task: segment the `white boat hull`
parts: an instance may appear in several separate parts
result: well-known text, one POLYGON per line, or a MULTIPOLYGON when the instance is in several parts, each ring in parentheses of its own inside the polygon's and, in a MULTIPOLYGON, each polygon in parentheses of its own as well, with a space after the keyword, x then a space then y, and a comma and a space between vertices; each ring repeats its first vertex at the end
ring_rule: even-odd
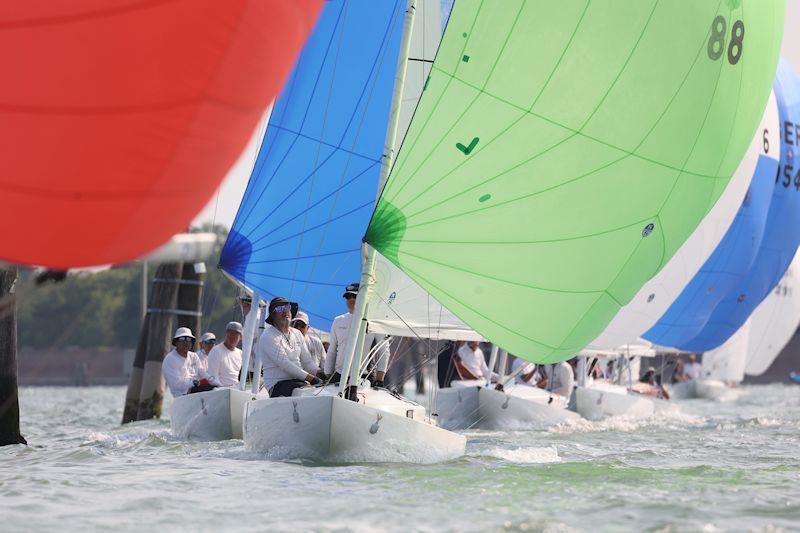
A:
POLYGON ((244 429, 245 446, 250 450, 262 452, 274 459, 306 459, 329 463, 390 462, 431 463, 455 459, 465 454, 466 437, 440 428, 424 419, 424 410, 417 404, 396 398, 384 391, 369 391, 366 397, 362 394, 358 403, 320 392, 316 389, 307 389, 288 397, 264 399, 249 402, 246 407, 244 429), (370 405, 370 396, 373 400, 374 407, 370 405))
POLYGON ((734 401, 739 397, 740 391, 730 387, 720 380, 703 379, 699 379, 695 381, 695 392, 697 398, 707 399, 717 401, 734 401))
POLYGON ((642 418, 652 416, 656 409, 654 400, 641 395, 628 394, 624 388, 619 386, 619 390, 603 387, 579 387, 575 389, 577 412, 586 419, 595 421, 614 416, 622 416, 636 418, 642 418))
POLYGON ((545 429, 572 420, 580 418, 578 414, 567 410, 567 399, 540 389, 518 386, 509 388, 503 392, 481 386, 460 387, 455 386, 438 391, 437 397, 437 412, 439 424, 446 429, 545 429))
POLYGON ((213 390, 181 396, 174 399, 171 408, 171 427, 173 434, 181 438, 204 441, 217 441, 243 438, 243 422, 244 408, 246 403, 257 398, 253 393, 227 388, 218 388, 213 390))

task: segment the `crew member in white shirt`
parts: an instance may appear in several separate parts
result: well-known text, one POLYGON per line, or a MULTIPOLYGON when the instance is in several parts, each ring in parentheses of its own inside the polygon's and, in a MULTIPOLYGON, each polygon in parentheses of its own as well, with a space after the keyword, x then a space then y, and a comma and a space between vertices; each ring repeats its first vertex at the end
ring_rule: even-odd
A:
MULTIPOLYGON (((324 370, 325 376, 331 376, 330 381, 334 383, 339 383, 344 362, 346 346, 358 292, 360 287, 360 283, 354 283, 347 286, 343 295, 348 312, 338 316, 334 319, 330 334, 330 344, 325 359, 324 370)), ((383 387, 386 371, 388 367, 390 356, 389 343, 386 335, 373 333, 366 333, 362 353, 362 364, 366 361, 374 346, 376 346, 375 356, 373 387, 383 387)))
POLYGON ((257 354, 263 366, 263 379, 271 397, 290 396, 295 388, 321 383, 315 374, 320 370, 308 349, 303 335, 291 326, 293 304, 281 297, 277 297, 270 301, 268 311, 267 326, 260 338, 257 347, 257 354))
POLYGON ((210 390, 219 385, 204 369, 196 353, 189 350, 194 346, 195 338, 190 329, 185 327, 177 328, 172 343, 175 348, 165 356, 162 366, 162 371, 169 389, 173 397, 183 396, 189 393, 200 392, 210 390))
POLYGON ((310 322, 308 316, 305 312, 299 311, 293 319, 291 326, 301 332, 306 341, 307 347, 312 356, 320 369, 324 368, 324 364, 326 355, 326 351, 321 340, 316 336, 310 333, 310 322))
POLYGON ((206 332, 201 337, 199 341, 200 349, 196 352, 204 369, 208 372, 208 357, 216 342, 216 338, 213 332, 206 332))
POLYGON ((688 358, 688 362, 684 366, 684 374, 688 380, 695 380, 700 378, 702 374, 702 365, 697 362, 697 358, 695 354, 690 354, 688 358))
POLYGON ((561 395, 567 398, 571 396, 574 386, 574 373, 572 368, 567 362, 563 361, 558 363, 552 364, 542 365, 543 376, 536 385, 553 393, 561 395))
POLYGON ((515 357, 511 369, 512 374, 515 374, 515 384, 527 385, 535 387, 537 382, 542 378, 537 370, 536 364, 526 361, 518 357, 515 357))
POLYGON ((222 343, 214 347, 208 357, 208 367, 207 371, 209 375, 214 376, 221 386, 226 387, 236 387, 239 383, 240 372, 242 363, 242 351, 238 347, 242 337, 243 327, 241 323, 237 322, 229 322, 226 326, 226 330, 224 339, 222 343))
POLYGON ((458 373, 462 380, 484 380, 498 377, 495 373, 490 371, 485 360, 484 354, 480 347, 480 343, 476 341, 468 341, 458 349, 456 365, 458 373))

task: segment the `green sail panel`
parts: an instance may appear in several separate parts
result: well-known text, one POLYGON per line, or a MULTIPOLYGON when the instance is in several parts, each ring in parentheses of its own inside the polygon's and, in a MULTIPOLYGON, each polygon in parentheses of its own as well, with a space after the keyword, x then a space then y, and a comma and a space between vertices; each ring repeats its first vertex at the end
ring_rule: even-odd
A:
POLYGON ((621 0, 613 3, 584 0, 528 1, 457 0, 427 84, 364 239, 476 331, 513 354, 541 363, 568 359, 598 335, 618 311, 669 260, 719 198, 750 143, 769 95, 782 37, 784 0, 621 0))

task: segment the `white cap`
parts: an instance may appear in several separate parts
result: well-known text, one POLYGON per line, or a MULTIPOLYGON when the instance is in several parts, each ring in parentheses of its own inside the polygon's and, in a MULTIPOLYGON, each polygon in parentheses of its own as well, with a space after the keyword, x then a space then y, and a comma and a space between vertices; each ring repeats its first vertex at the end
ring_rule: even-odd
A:
POLYGON ((298 311, 294 318, 292 319, 292 323, 296 322, 297 321, 301 321, 305 323, 306 325, 310 325, 309 319, 307 314, 306 313, 302 311, 298 311))
POLYGON ((200 343, 204 343, 213 341, 217 341, 214 333, 210 332, 207 332, 202 335, 200 339, 200 343))
POLYGON ((173 340, 174 340, 181 337, 189 337, 193 339, 194 341, 195 337, 190 328, 186 327, 181 327, 176 330, 174 337, 173 335, 173 340))
POLYGON ((241 323, 234 321, 230 322, 226 325, 226 331, 234 331, 239 333, 243 333, 243 327, 241 323))

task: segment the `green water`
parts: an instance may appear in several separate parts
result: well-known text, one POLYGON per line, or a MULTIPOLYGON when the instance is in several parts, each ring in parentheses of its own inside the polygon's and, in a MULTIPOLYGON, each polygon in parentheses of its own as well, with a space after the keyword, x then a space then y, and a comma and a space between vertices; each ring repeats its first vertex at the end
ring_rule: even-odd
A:
POLYGON ((749 531, 800 530, 800 461, 797 456, 800 428, 800 386, 745 387, 737 402, 683 401, 682 414, 641 421, 612 420, 600 423, 583 422, 545 432, 468 432, 467 456, 459 460, 431 466, 382 464, 374 465, 326 466, 271 462, 245 450, 241 441, 214 443, 186 443, 172 437, 166 419, 120 427, 124 388, 25 388, 20 391, 24 432, 32 446, 0 448, 0 531, 98 530, 207 531, 224 530, 422 531, 433 530, 468 531, 621 531, 749 531))

